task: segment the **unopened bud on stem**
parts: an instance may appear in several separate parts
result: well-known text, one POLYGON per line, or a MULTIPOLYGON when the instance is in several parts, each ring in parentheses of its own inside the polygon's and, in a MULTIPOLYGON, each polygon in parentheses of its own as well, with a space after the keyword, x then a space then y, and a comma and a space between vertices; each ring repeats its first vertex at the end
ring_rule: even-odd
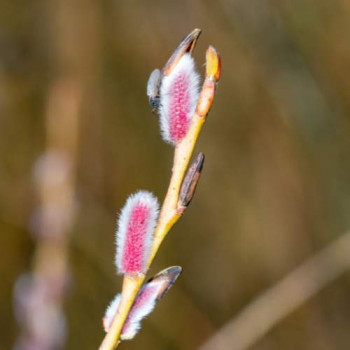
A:
POLYGON ((205 118, 207 115, 212 105, 215 93, 216 86, 221 74, 221 58, 213 46, 209 46, 206 53, 206 75, 200 94, 196 110, 196 113, 201 117, 205 118))
POLYGON ((221 58, 214 47, 213 46, 209 46, 206 52, 206 77, 213 78, 214 82, 218 82, 219 79, 221 74, 221 58))
POLYGON ((178 206, 178 211, 183 211, 190 203, 195 193, 196 188, 200 177, 204 162, 205 158, 204 153, 199 153, 195 159, 190 166, 184 179, 182 185, 180 192, 178 206))

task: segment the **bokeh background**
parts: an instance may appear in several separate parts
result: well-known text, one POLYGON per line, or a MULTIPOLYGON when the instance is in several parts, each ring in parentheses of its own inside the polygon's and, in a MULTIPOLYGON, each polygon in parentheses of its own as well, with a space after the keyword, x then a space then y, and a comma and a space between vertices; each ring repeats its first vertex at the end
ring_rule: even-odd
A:
MULTIPOLYGON (((154 68, 162 66, 182 38, 196 26, 203 30, 194 54, 199 70, 203 74, 205 49, 212 43, 222 55, 223 70, 214 105, 197 146, 206 156, 206 163, 196 195, 190 207, 165 241, 151 270, 150 275, 170 265, 182 265, 184 274, 146 322, 136 340, 121 345, 121 349, 196 349, 263 292, 321 249, 345 234, 350 226, 350 3, 346 0, 273 0, 109 1, 14 0, 1 2, 0 8, 0 349, 12 349, 21 334, 25 334, 25 320, 13 298, 15 282, 18 290, 26 291, 23 275, 38 270, 58 278, 55 303, 63 303, 67 336, 62 349, 97 349, 103 337, 101 319, 106 306, 121 287, 121 278, 114 273, 114 235, 116 214, 129 194, 139 189, 148 189, 163 199, 167 188, 172 162, 172 148, 160 139, 157 118, 150 111, 145 92, 148 75, 154 68), (40 206, 46 203, 52 209, 40 225, 40 206), (54 154, 51 160, 42 165, 44 154, 54 154), (14 317, 14 303, 16 308, 21 328, 14 317)), ((249 349, 255 350, 322 350, 350 348, 350 275, 345 272, 279 323, 249 349)))

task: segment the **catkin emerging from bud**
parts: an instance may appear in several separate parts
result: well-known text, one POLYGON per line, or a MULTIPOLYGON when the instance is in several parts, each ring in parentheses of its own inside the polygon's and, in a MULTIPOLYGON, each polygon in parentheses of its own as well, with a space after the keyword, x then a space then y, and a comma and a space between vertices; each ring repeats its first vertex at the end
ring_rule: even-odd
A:
POLYGON ((160 92, 160 122, 162 135, 165 141, 172 144, 176 144, 182 140, 186 135, 193 115, 194 114, 199 94, 199 77, 195 69, 194 61, 190 54, 185 53, 168 75, 163 77, 160 92))
MULTIPOLYGON (((143 285, 138 294, 126 320, 122 329, 120 337, 121 340, 128 340, 133 338, 141 327, 141 320, 152 312, 158 300, 163 298, 174 283, 180 274, 182 269, 178 266, 173 266, 162 271, 153 278, 143 285)), ((108 332, 118 309, 121 299, 121 294, 118 294, 108 307, 103 318, 103 326, 105 331, 108 332)))
MULTIPOLYGON (((157 292, 160 287, 159 285, 149 285, 147 284, 141 289, 129 314, 126 320, 121 333, 120 338, 122 340, 128 340, 133 338, 137 333, 141 326, 141 320, 152 312, 155 306, 157 297, 157 292)), ((105 315, 103 319, 103 326, 105 331, 108 332, 119 306, 121 298, 121 296, 119 293, 111 303, 107 309, 105 315)))
POLYGON ((118 229, 116 235, 117 252, 116 257, 116 266, 120 274, 140 274, 145 272, 147 268, 146 264, 150 253, 154 231, 158 215, 159 207, 157 199, 150 192, 144 191, 140 191, 135 194, 130 196, 122 210, 118 222, 118 229))

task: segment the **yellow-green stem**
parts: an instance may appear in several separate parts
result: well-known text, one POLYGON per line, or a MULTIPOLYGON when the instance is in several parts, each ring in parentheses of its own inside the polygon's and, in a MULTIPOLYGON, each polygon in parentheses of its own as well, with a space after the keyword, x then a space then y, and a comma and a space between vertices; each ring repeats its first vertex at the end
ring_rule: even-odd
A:
MULTIPOLYGON (((186 137, 176 146, 174 154, 174 160, 171 179, 167 193, 163 203, 158 223, 154 235, 154 240, 149 260, 147 265, 150 267, 164 238, 181 215, 177 210, 178 199, 181 186, 183 180, 197 140, 205 119, 195 114, 188 133, 186 137)), ((113 321, 110 329, 98 350, 113 350, 118 346, 119 340, 123 325, 140 288, 144 280, 145 276, 144 275, 133 278, 125 276, 123 283, 121 303, 116 316, 113 321)))
POLYGON ((148 264, 148 268, 151 265, 160 246, 165 237, 172 227, 182 215, 177 210, 177 205, 181 186, 197 140, 205 119, 195 114, 192 121, 189 131, 185 138, 176 146, 174 156, 174 161, 172 170, 172 174, 167 194, 164 201, 157 226, 154 235, 154 240, 148 264))
POLYGON ((138 276, 125 276, 123 282, 122 295, 120 305, 117 313, 115 316, 111 326, 102 343, 99 348, 99 350, 110 350, 115 349, 118 345, 121 331, 133 303, 136 297, 137 293, 141 286, 144 280, 145 275, 140 275, 138 276))

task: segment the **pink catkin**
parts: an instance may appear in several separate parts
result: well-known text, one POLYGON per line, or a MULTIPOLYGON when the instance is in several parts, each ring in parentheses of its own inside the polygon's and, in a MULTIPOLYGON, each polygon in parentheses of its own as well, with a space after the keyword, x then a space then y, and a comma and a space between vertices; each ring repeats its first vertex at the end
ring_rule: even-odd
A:
POLYGON ((122 338, 126 339, 134 337, 140 327, 140 323, 143 318, 149 314, 153 310, 155 306, 157 293, 160 287, 156 285, 149 285, 144 288, 140 291, 130 312, 124 324, 122 331, 122 338))
POLYGON ((169 121, 170 131, 169 129, 170 138, 176 142, 180 141, 187 133, 189 124, 189 120, 188 116, 190 111, 189 110, 189 76, 184 72, 180 72, 174 80, 174 82, 170 92, 172 96, 169 107, 169 121))
MULTIPOLYGON (((121 336, 122 340, 132 339, 136 334, 140 328, 142 319, 144 318, 152 312, 155 306, 157 301, 158 293, 164 282, 160 282, 156 283, 151 282, 144 285, 139 292, 126 320, 122 329, 121 336)), ((121 298, 120 294, 118 294, 109 306, 106 311, 105 315, 103 319, 103 325, 106 332, 108 332, 115 316, 118 310, 121 298)))
MULTIPOLYGON (((141 321, 153 311, 157 302, 164 297, 175 282, 180 274, 182 269, 178 266, 174 266, 163 270, 143 285, 137 295, 129 313, 122 329, 121 336, 122 340, 132 339, 141 327, 141 321)), ((108 332, 115 317, 118 311, 121 299, 121 294, 118 294, 109 305, 106 310, 103 319, 103 326, 105 331, 108 332)))
POLYGON ((127 228, 125 245, 123 253, 122 262, 122 269, 130 273, 137 273, 143 270, 145 245, 145 237, 147 233, 147 228, 150 215, 150 210, 146 206, 142 205, 136 205, 132 210, 128 227, 127 228))
POLYGON ((160 122, 162 133, 164 140, 172 144, 176 144, 182 140, 187 134, 195 109, 199 93, 198 89, 199 79, 198 75, 195 70, 195 65, 193 59, 189 54, 185 54, 180 60, 170 74, 162 79, 160 94, 160 122))
POLYGON ((147 260, 149 256, 155 227, 158 215, 158 201, 150 192, 144 191, 140 191, 135 194, 130 196, 122 210, 118 222, 118 229, 116 235, 117 250, 116 259, 116 263, 119 273, 126 274, 137 274, 144 273, 147 268, 147 260))

